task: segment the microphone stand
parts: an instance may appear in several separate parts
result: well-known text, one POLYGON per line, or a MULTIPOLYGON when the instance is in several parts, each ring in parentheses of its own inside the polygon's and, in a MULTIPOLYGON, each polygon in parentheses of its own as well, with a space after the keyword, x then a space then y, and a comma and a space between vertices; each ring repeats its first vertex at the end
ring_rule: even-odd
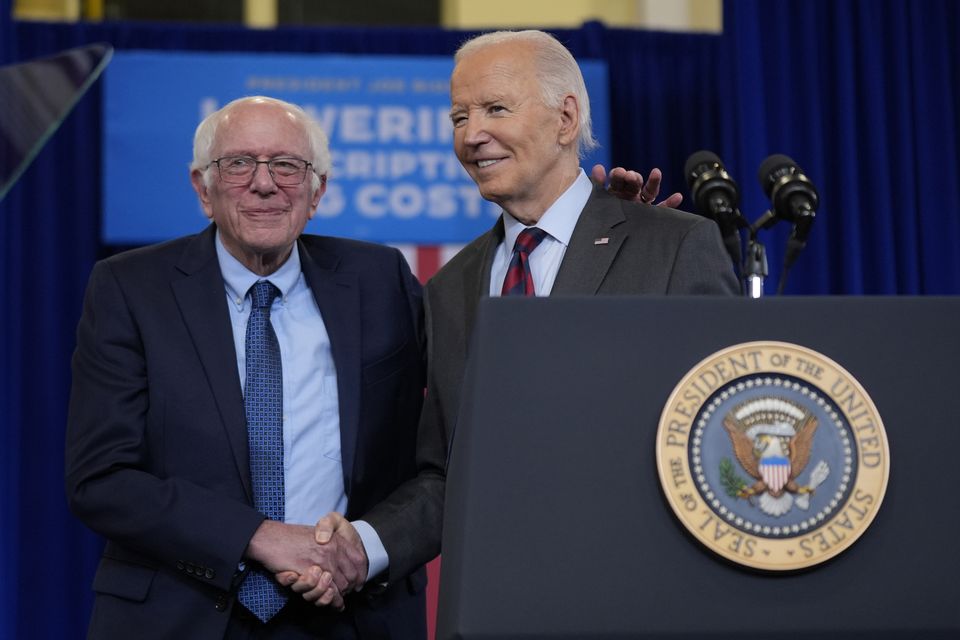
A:
POLYGON ((744 294, 751 299, 758 299, 762 297, 764 281, 768 274, 768 265, 764 246, 758 239, 755 230, 751 229, 750 238, 748 243, 747 252, 743 267, 744 281, 744 294))
POLYGON ((764 245, 758 240, 758 231, 768 229, 778 222, 773 209, 766 212, 749 227, 749 238, 747 252, 743 267, 744 283, 744 294, 751 299, 760 299, 763 295, 763 287, 765 279, 768 275, 768 264, 764 245))

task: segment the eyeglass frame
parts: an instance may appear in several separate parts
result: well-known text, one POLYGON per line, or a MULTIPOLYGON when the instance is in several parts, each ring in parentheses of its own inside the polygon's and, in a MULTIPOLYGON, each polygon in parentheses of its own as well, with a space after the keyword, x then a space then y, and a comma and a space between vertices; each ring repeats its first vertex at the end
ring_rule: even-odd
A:
POLYGON ((240 154, 234 155, 222 156, 211 161, 205 168, 207 169, 212 165, 216 164, 218 171, 218 176, 221 181, 228 184, 239 185, 247 185, 251 184, 256 174, 260 164, 265 164, 272 181, 278 186, 298 186, 304 183, 306 176, 314 165, 310 161, 294 156, 280 156, 272 158, 268 160, 258 160, 252 156, 240 154), (224 179, 220 162, 227 159, 238 159, 236 158, 248 159, 254 163, 253 169, 250 174, 249 178, 243 182, 236 182, 224 179), (278 182, 271 163, 283 160, 294 160, 305 163, 302 176, 299 182, 295 183, 283 184, 278 182))

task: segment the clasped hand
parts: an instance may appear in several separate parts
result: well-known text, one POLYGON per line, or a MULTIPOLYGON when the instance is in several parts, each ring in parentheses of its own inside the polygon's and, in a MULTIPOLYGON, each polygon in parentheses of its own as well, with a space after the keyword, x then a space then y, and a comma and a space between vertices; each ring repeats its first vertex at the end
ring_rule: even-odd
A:
POLYGON ((345 595, 360 588, 366 580, 368 567, 367 557, 360 537, 351 523, 340 514, 333 512, 321 518, 315 526, 293 525, 267 520, 257 529, 248 547, 247 555, 273 573, 278 583, 301 595, 305 600, 320 606, 330 605, 343 610, 345 595))

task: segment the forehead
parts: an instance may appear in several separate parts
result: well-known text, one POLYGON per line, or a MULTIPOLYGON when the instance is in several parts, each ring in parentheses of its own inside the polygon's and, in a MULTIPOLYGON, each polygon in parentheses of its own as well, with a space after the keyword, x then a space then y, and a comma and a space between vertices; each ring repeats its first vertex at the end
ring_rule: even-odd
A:
POLYGON ((241 153, 255 155, 267 155, 290 154, 306 156, 309 146, 306 132, 303 126, 292 113, 278 105, 258 103, 238 105, 225 114, 217 129, 213 146, 218 154, 241 153))
POLYGON ((538 90, 539 84, 537 79, 533 48, 527 43, 503 43, 482 48, 464 58, 457 64, 451 77, 451 100, 454 104, 494 98, 503 95, 528 94, 538 90))

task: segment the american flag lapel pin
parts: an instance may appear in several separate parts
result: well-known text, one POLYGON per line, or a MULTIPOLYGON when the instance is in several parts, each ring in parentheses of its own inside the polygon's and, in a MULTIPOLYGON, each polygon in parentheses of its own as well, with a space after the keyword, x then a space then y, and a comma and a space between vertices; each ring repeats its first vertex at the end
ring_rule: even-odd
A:
POLYGON ((607 237, 602 237, 594 240, 594 245, 607 245, 609 242, 609 238, 607 237))

